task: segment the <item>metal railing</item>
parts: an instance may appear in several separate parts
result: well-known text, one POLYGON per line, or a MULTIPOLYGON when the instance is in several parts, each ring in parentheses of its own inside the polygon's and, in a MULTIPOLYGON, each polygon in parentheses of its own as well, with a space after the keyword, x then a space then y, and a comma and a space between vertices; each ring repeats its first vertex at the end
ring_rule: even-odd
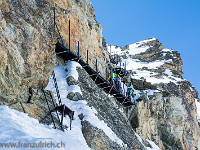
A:
MULTIPOLYGON (((68 48, 68 52, 72 51, 74 54, 74 52, 77 53, 78 58, 75 60, 79 62, 79 61, 82 57, 82 55, 80 53, 80 42, 77 40, 76 39, 72 33, 71 35, 71 24, 69 19, 68 22, 68 31, 64 31, 67 32, 68 36, 68 43, 65 43, 60 32, 61 28, 62 29, 56 22, 56 18, 55 17, 56 15, 55 10, 56 12, 55 6, 53 10, 54 12, 54 20, 55 32, 57 31, 58 38, 57 39, 58 41, 66 47, 68 48)), ((120 68, 122 68, 121 63, 121 61, 116 60, 117 57, 115 55, 113 56, 112 57, 110 53, 110 59, 114 61, 114 62, 118 64, 120 61, 120 68)), ((96 79, 101 72, 99 72, 98 64, 98 60, 96 58, 95 69, 97 73, 97 76, 96 79)), ((86 52, 86 59, 87 65, 85 66, 89 65, 89 61, 90 59, 88 55, 88 50, 83 50, 82 49, 82 54, 83 52, 84 51, 86 52)), ((122 90, 119 90, 119 94, 120 93, 126 97, 126 94, 124 86, 121 86, 122 90)), ((108 71, 106 67, 106 74, 105 72, 106 81, 108 81, 109 69, 108 71)), ((58 95, 59 103, 62 104, 61 101, 59 91, 57 95, 58 95)), ((125 67, 123 63, 124 68, 120 70, 120 74, 122 70, 125 70, 126 72, 126 61, 125 63, 125 67)), ((110 83, 113 89, 115 86, 114 84, 113 86, 112 80, 110 83)), ((55 87, 58 92, 58 90, 57 83, 56 85, 55 83, 55 87)), ((53 78, 55 78, 56 77, 54 75, 53 78)), ((54 74, 53 72, 52 76, 54 74)), ((59 52, 62 53, 64 52, 59 52)), ((53 79, 55 80, 57 79, 53 79)), ((84 66, 83 67, 84 69, 84 66)))

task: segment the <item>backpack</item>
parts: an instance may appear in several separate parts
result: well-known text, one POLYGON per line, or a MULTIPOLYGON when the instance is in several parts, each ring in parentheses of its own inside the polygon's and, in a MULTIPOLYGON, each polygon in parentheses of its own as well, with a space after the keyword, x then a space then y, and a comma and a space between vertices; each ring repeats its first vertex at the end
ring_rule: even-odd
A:
POLYGON ((131 89, 132 94, 135 92, 133 91, 135 90, 131 89))
POLYGON ((117 76, 116 81, 119 81, 121 79, 118 77, 117 76))
POLYGON ((115 73, 113 73, 113 77, 114 79, 117 78, 117 74, 115 73))

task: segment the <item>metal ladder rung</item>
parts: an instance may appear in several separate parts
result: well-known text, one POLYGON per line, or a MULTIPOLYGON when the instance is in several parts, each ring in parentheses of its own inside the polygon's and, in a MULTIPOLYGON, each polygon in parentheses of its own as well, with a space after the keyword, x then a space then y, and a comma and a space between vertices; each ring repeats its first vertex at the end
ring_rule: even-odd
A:
POLYGON ((103 89, 109 88, 111 86, 106 86, 108 87, 104 87, 103 89))
POLYGON ((96 73, 94 74, 88 76, 91 76, 98 75, 96 73))
POLYGON ((57 55, 69 52, 70 51, 64 51, 62 52, 56 53, 57 55))
POLYGON ((82 66, 84 68, 90 65, 87 65, 89 64, 82 66))
POLYGON ((115 94, 111 94, 114 95, 118 95, 119 93, 115 94))
POLYGON ((124 104, 126 99, 129 101, 126 97, 122 103, 123 104, 124 104))
POLYGON ((126 104, 124 103, 129 103, 134 104, 132 102, 128 101, 123 103, 126 104))
POLYGON ((71 61, 75 61, 77 59, 75 58, 71 59, 69 60, 71 61))
POLYGON ((107 83, 105 82, 101 83, 96 85, 101 85, 107 83))
POLYGON ((78 64, 82 56, 80 56, 77 60, 78 64))

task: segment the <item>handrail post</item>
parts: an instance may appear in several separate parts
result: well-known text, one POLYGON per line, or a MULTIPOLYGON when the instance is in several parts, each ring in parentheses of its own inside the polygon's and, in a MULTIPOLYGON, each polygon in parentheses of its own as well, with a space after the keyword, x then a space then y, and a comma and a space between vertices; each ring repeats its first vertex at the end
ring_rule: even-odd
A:
POLYGON ((69 21, 69 52, 70 50, 70 19, 69 21))
POLYGON ((53 7, 54 19, 54 38, 55 36, 55 28, 56 24, 55 17, 55 7, 53 7))
POLYGON ((78 42, 78 60, 79 58, 79 40, 78 42))
POLYGON ((88 49, 87 51, 87 65, 88 63, 88 49))
POLYGON ((108 79, 107 74, 107 66, 106 69, 106 81, 108 79))
POLYGON ((97 58, 96 61, 96 72, 98 73, 97 61, 97 58))
POLYGON ((111 77, 110 75, 110 80, 111 86, 113 84, 112 79, 113 81, 112 77, 113 79, 112 68, 113 67, 108 68, 110 69, 110 73, 111 77))

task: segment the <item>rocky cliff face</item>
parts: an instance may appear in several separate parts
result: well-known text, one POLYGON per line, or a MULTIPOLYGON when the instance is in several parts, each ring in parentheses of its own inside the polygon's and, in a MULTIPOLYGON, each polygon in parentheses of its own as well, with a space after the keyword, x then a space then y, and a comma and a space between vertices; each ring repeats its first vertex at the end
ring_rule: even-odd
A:
MULTIPOLYGON (((96 114, 99 119, 104 121, 108 126, 126 145, 120 145, 110 139, 105 132, 91 124, 86 118, 85 115, 80 113, 76 119, 80 119, 82 128, 82 132, 86 142, 93 149, 145 149, 145 146, 151 145, 145 139, 153 140, 161 149, 200 149, 200 143, 199 128, 197 120, 196 111, 195 99, 198 99, 198 94, 194 87, 187 81, 183 79, 182 66, 182 61, 178 52, 168 49, 164 49, 162 44, 156 39, 150 39, 127 46, 123 48, 112 46, 112 52, 119 54, 119 58, 122 62, 127 64, 128 75, 125 79, 127 85, 133 86, 137 95, 136 99, 140 97, 143 101, 134 106, 125 109, 113 98, 107 95, 93 83, 89 77, 83 69, 77 68, 79 76, 77 81, 72 77, 67 77, 66 82, 70 85, 78 85, 82 93, 74 92, 69 93, 65 98, 72 101, 78 101, 84 99, 88 102, 88 106, 97 110, 96 114), (143 139, 141 140, 136 133, 138 133, 143 139)), ((86 60, 86 51, 89 50, 89 63, 92 68, 95 68, 96 59, 98 59, 98 67, 103 76, 105 75, 106 66, 109 61, 101 26, 96 20, 93 8, 89 0, 52 0, 48 1, 44 0, 1 0, 0 3, 0 61, 0 105, 8 105, 20 111, 24 112, 46 124, 51 124, 50 119, 43 120, 48 111, 43 92, 41 88, 47 85, 49 77, 52 72, 55 65, 65 64, 55 55, 55 44, 60 37, 57 28, 55 33, 54 22, 53 7, 55 7, 55 18, 60 34, 65 45, 68 46, 69 37, 68 39, 69 19, 71 22, 71 43, 70 47, 73 52, 77 53, 78 40, 80 43, 80 54, 83 60, 86 60)), ((49 100, 49 93, 46 92, 47 96, 49 100)), ((49 105, 53 108, 52 104, 49 105)))
POLYGON ((131 123, 136 132, 145 139, 149 139, 155 142, 162 149, 197 149, 200 145, 200 132, 197 119, 197 112, 195 103, 195 99, 198 99, 198 94, 194 87, 187 81, 182 78, 182 61, 179 53, 170 49, 164 49, 161 43, 156 39, 147 39, 147 40, 127 46, 124 48, 113 46, 111 50, 119 54, 122 62, 126 61, 128 64, 126 68, 130 70, 129 75, 125 81, 130 83, 130 79, 136 92, 144 100, 138 103, 136 109, 131 108, 129 113, 127 114, 131 123))
MULTIPOLYGON (((27 107, 26 111, 32 116, 36 118, 41 115, 36 115, 38 110, 36 102, 34 100, 38 101, 38 98, 34 99, 34 98, 40 96, 38 88, 40 89, 48 84, 48 78, 52 71, 55 64, 55 58, 56 58, 54 50, 55 48, 55 41, 53 37, 53 30, 52 25, 53 23, 51 17, 50 9, 46 6, 44 1, 18 1, 20 0, 8 1, 4 0, 0 2, 0 26, 1 30, 0 34, 1 38, 0 57, 1 61, 0 62, 0 103, 3 104, 11 105, 19 110, 23 110, 19 102, 21 102, 24 107, 27 107), (30 109, 32 106, 32 110, 30 109)), ((40 114, 44 114, 43 110, 40 114)), ((41 104, 43 101, 41 99, 41 104)))
POLYGON ((89 60, 89 63, 93 69, 94 68, 95 68, 96 63, 96 59, 98 59, 98 67, 100 72, 104 75, 105 73, 105 64, 106 66, 109 60, 108 54, 106 50, 106 46, 105 41, 102 34, 102 28, 100 24, 96 21, 95 12, 90 1, 88 0, 69 0, 71 1, 63 0, 57 0, 55 1, 51 1, 52 6, 55 6, 56 10, 56 15, 55 19, 59 29, 60 33, 61 36, 67 47, 69 47, 68 40, 69 42, 69 19, 71 23, 70 26, 71 35, 70 40, 70 47, 73 52, 77 54, 78 48, 78 42, 79 40, 80 51, 80 55, 82 59, 86 61, 87 53, 86 55, 88 49, 89 60))
POLYGON ((31 104, 35 104, 35 100, 34 97, 41 93, 39 89, 47 85, 49 76, 51 74, 56 63, 55 47, 56 41, 57 43, 58 32, 54 32, 54 22, 53 7, 55 7, 56 16, 55 18, 62 38, 66 46, 68 46, 68 26, 69 18, 71 21, 71 50, 77 53, 77 41, 80 41, 80 55, 85 59, 87 48, 89 51, 89 56, 91 59, 89 63, 94 67, 97 58, 99 60, 98 65, 100 71, 105 72, 103 67, 107 62, 108 57, 105 49, 101 25, 96 22, 95 17, 94 10, 91 4, 88 0, 72 0, 68 1, 64 0, 49 1, 41 0, 4 0, 0 2, 0 34, 1 38, 0 45, 0 88, 0 104, 5 104, 10 105, 19 110, 23 110, 19 102, 28 107, 26 113, 32 114, 33 117, 38 118, 37 109, 33 110, 30 110, 31 104), (31 92, 33 91, 37 91, 39 92, 31 92))

